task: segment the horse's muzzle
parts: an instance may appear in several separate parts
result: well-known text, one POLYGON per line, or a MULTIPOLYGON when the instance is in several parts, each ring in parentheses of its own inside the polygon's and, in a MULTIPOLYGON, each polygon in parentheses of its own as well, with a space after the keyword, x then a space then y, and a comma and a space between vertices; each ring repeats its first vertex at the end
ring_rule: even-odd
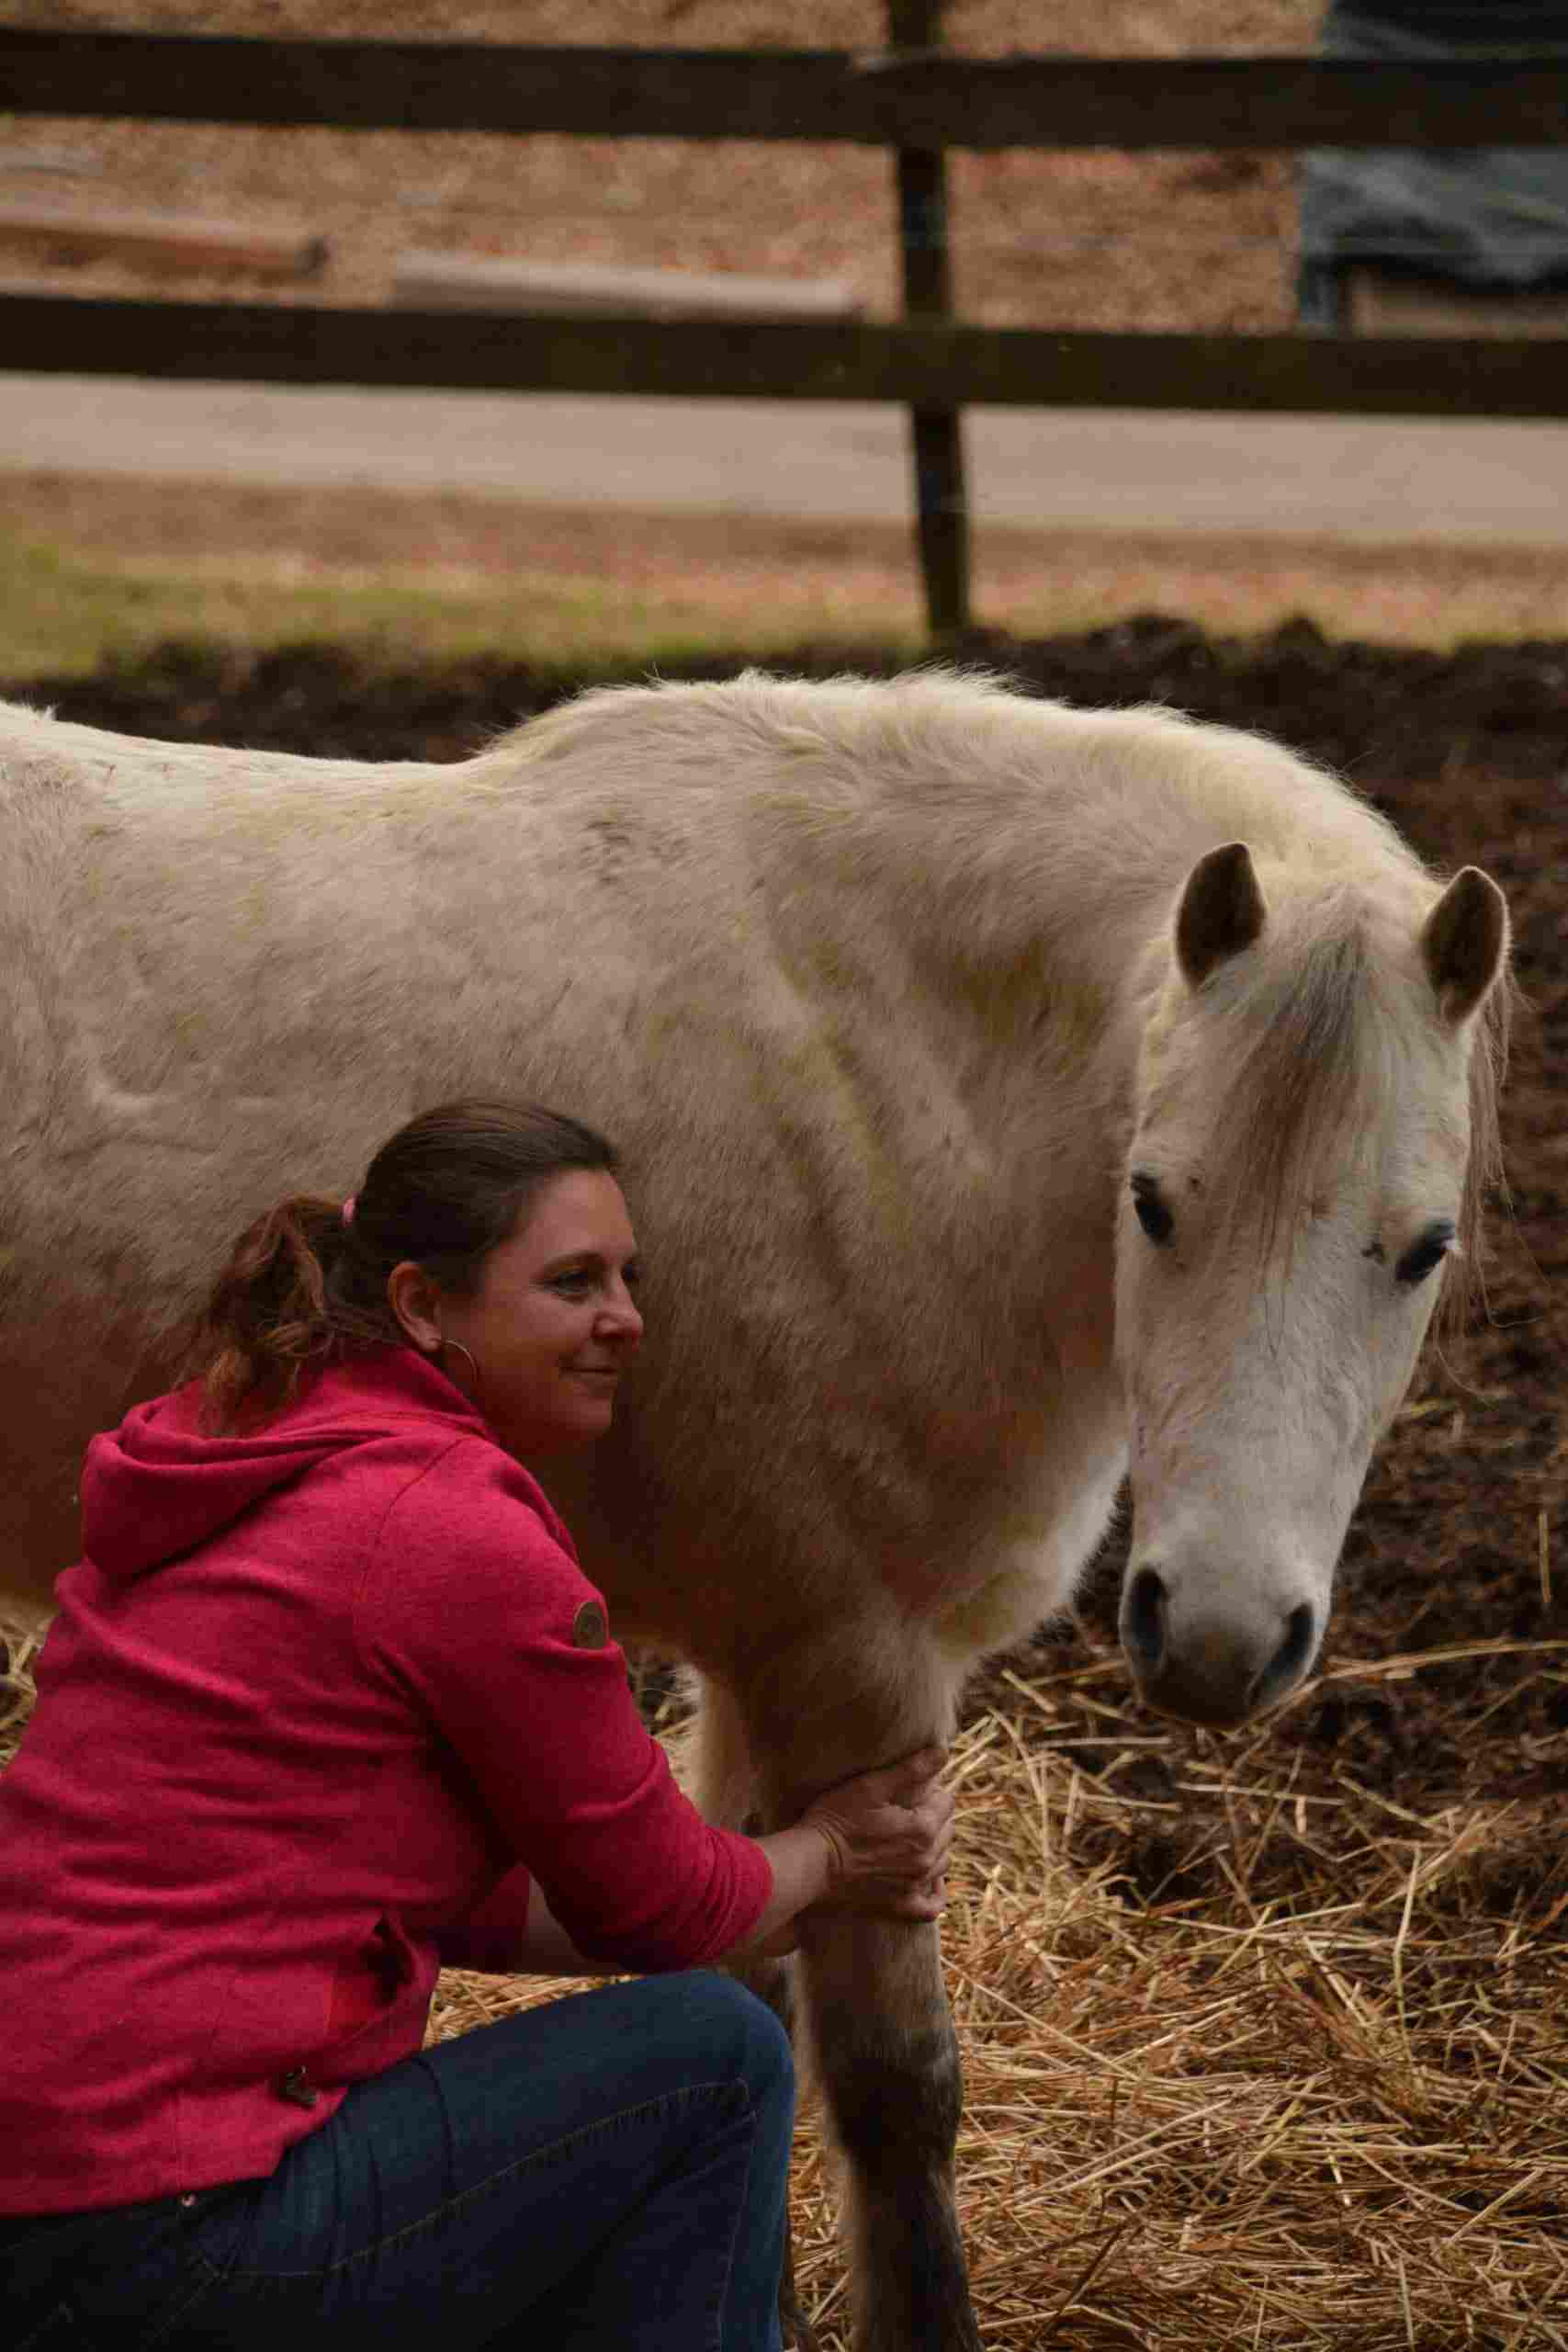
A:
POLYGON ((1168 1584, 1157 1566, 1145 1562, 1126 1578, 1120 1612, 1120 1635, 1144 1700, 1161 1713, 1212 1727, 1236 1725, 1279 1703, 1301 1682, 1315 1657, 1321 1629, 1315 1609, 1305 1599, 1286 1606, 1262 1602, 1236 1615, 1176 1609, 1168 1584))

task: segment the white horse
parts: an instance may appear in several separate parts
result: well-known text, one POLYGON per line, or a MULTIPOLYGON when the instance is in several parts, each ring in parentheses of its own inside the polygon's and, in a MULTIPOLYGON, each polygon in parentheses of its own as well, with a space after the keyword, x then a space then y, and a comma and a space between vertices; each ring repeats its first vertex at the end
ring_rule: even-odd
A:
MULTIPOLYGON (((618 1139, 648 1263, 648 1344, 621 1421, 591 1471, 558 1495, 624 1634, 668 1645, 701 1670, 705 1800, 718 1816, 782 1821, 824 1783, 950 1732, 965 1671, 1064 1605, 1131 1474, 1135 1528, 1121 1618, 1134 1678, 1154 1706, 1223 1725, 1282 1698, 1314 1664, 1348 1518, 1494 1165, 1507 915, 1496 886, 1472 867, 1443 887, 1348 789, 1272 743, 1154 710, 1077 711, 945 674, 889 683, 739 681, 590 694, 455 765, 365 765, 135 741, 0 706, 0 1061, 9 1123, 0 1170, 1 1554, 13 1584, 39 1597, 74 1549, 76 1466, 90 1432, 166 1377, 173 1342, 237 1227, 280 1193, 355 1183, 375 1142, 433 1099, 505 1091, 575 1109, 618 1139)), ((847 1919, 812 1925, 803 1970, 819 2068, 850 2174, 859 2339, 867 2352, 957 2352, 976 2345, 951 2191, 960 2082, 933 1930, 847 1919)))

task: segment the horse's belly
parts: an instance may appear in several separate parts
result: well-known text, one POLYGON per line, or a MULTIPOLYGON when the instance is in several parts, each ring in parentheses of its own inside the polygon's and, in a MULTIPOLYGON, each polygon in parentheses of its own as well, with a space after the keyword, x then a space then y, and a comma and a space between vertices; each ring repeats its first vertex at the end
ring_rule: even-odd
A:
POLYGON ((115 1425, 140 1396, 157 1392, 163 1371, 148 1364, 141 1331, 116 1316, 107 1303, 62 1290, 46 1316, 0 1325, 0 1597, 33 1605, 48 1602, 54 1578, 80 1555, 80 1478, 85 1450, 95 1430, 115 1425))

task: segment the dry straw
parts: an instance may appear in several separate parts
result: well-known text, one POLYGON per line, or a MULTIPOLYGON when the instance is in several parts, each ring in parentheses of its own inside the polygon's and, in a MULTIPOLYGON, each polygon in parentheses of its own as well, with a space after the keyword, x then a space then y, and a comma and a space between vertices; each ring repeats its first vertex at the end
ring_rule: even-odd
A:
MULTIPOLYGON (((1327 1765, 1313 1770, 1267 1726, 1223 1739, 1127 1714, 1115 1657, 1067 1647, 1030 1651, 987 1676, 952 1756, 963 1822, 943 1942, 968 2085, 957 2172, 976 2305, 991 2352, 1272 2347, 1280 2352, 1444 2352, 1450 2346, 1568 2352, 1568 2029, 1563 2013, 1568 1842, 1551 1799, 1456 1805, 1426 1816, 1327 1765)), ((795 2221, 801 2286, 828 2352, 845 2346, 845 2286, 819 2107, 807 2097, 795 2169, 795 2221)), ((460 2033, 570 1989, 536 1981, 450 1973, 438 1989, 432 2038, 460 2033)), ((1467 1645, 1471 1657, 1514 1651, 1529 1672, 1568 1683, 1568 1643, 1467 1645)), ((1416 1678, 1454 1660, 1451 1647, 1337 1670, 1362 1682, 1416 1678)), ((14 1737, 27 1704, 30 1645, 13 1642, 0 1736, 14 1737)))
POLYGON ((32 1620, 0 1618, 0 1767, 8 1762, 19 1738, 36 1695, 32 1669, 42 1637, 40 1629, 32 1620))
MULTIPOLYGON (((1421 1815, 1341 1776, 1310 1792, 1267 1727, 1224 1740, 1126 1716, 1118 1662, 1078 1650, 1058 1669, 992 1672, 953 1753, 963 1825, 943 1941, 968 2089, 957 2174, 976 2301, 987 2346, 1205 2352, 1234 2345, 1294 2352, 1439 2352, 1439 2347, 1568 2347, 1568 2028, 1563 2019, 1568 1843, 1547 1806, 1498 1803, 1421 1815)), ((818 2102, 807 2098, 795 2170, 797 2270, 827 2352, 847 2346, 844 2275, 833 2232, 831 2167, 818 2102)), ((453 2033, 555 1993, 538 1983, 451 1975, 443 1984, 433 2030, 453 2033)), ((1454 1647, 1340 1669, 1330 1679, 1409 1679, 1456 1660, 1454 1647)), ((1568 1682, 1568 1643, 1466 1645, 1467 1657, 1529 1651, 1519 1663, 1568 1682)))

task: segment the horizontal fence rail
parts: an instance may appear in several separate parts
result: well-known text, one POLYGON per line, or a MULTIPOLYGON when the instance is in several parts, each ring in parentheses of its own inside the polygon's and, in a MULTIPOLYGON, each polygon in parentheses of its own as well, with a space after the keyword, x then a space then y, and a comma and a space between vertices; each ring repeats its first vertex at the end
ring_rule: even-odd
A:
POLYGON ((849 141, 906 148, 1250 149, 1347 146, 1464 147, 1561 143, 1568 128, 1568 63, 1501 56, 1420 63, 1274 57, 1111 58, 1028 55, 983 60, 943 52, 614 49, 443 42, 293 40, 0 28, 0 111, 260 125, 761 141, 849 141))
POLYGON ((9 294, 0 300, 9 364, 27 370, 151 378, 732 399, 884 401, 924 409, 982 405, 1451 415, 1542 418, 1568 415, 1568 337, 1560 343, 1448 338, 1084 333, 954 324, 668 321, 634 317, 558 318, 481 311, 412 311, 9 294))

